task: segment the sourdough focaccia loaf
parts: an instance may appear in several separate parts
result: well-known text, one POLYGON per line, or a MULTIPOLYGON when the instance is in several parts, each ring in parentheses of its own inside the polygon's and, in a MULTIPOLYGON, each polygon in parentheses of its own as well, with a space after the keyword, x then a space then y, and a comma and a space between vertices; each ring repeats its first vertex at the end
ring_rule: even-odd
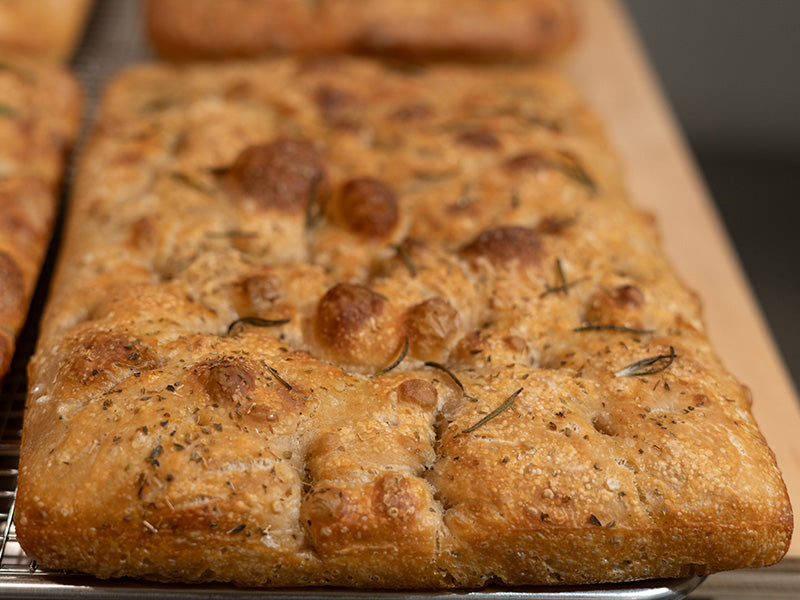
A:
POLYGON ((0 380, 8 369, 14 352, 16 338, 23 324, 50 238, 59 199, 59 186, 65 166, 66 152, 76 137, 80 121, 81 95, 75 79, 60 69, 16 61, 0 63, 0 380))
POLYGON ((68 61, 79 42, 93 5, 93 0, 0 0, 0 57, 10 54, 20 56, 64 62, 68 61))
POLYGON ((773 456, 751 416, 748 390, 720 365, 704 335, 698 299, 679 282, 663 257, 649 216, 628 205, 617 163, 599 127, 572 88, 554 74, 509 68, 473 69, 445 66, 400 71, 353 59, 279 60, 265 63, 183 67, 141 66, 124 73, 112 84, 80 166, 61 259, 30 375, 17 500, 17 535, 27 554, 44 566, 96 574, 187 581, 227 580, 246 585, 313 585, 442 588, 488 584, 582 583, 686 575, 775 562, 786 552, 792 530, 791 508, 773 456))
POLYGON ((359 0, 148 0, 146 7, 146 23, 150 38, 161 55, 178 59, 248 57, 284 51, 311 53, 348 51, 418 58, 449 57, 480 59, 513 58, 536 58, 562 51, 573 41, 576 33, 576 18, 568 0, 383 0, 372 2, 359 0))

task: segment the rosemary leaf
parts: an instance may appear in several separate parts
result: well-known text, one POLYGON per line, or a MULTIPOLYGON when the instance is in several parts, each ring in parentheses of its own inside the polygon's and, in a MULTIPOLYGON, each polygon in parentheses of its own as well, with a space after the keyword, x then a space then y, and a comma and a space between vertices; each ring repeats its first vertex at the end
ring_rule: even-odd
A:
POLYGON ((405 358, 407 354, 409 347, 409 340, 408 336, 406 336, 404 344, 399 354, 388 366, 374 374, 373 377, 381 376, 389 372, 398 366, 405 358))
POLYGON ((558 132, 562 130, 562 127, 560 123, 554 120, 548 119, 535 114, 527 114, 522 116, 529 124, 537 126, 554 132, 558 132))
POLYGON ((552 287, 548 285, 545 290, 540 296, 540 299, 550 294, 557 293, 562 293, 567 297, 569 289, 582 282, 588 279, 588 277, 583 277, 573 281, 567 281, 563 269, 560 259, 556 258, 556 269, 559 282, 556 286, 552 287))
POLYGON ((163 111, 172 107, 176 104, 174 100, 164 97, 159 98, 153 98, 144 103, 140 108, 141 114, 151 114, 163 111))
POLYGON ((449 171, 429 171, 417 170, 413 172, 413 177, 418 180, 428 182, 438 182, 453 177, 453 172, 449 171))
POLYGON ((207 170, 212 175, 216 177, 223 177, 227 175, 231 170, 231 165, 223 166, 212 167, 207 170))
POLYGON ((561 283, 561 287, 563 290, 565 296, 568 293, 567 282, 563 269, 562 264, 558 257, 556 260, 556 266, 559 279, 561 283))
POLYGON ((588 188, 592 193, 596 193, 598 189, 597 185, 584 168, 573 155, 565 152, 561 152, 558 167, 561 172, 574 181, 588 188))
POLYGON ((6 117, 13 118, 18 115, 18 111, 14 108, 8 105, 0 103, 0 116, 4 116, 6 117))
POLYGON ((283 385, 289 390, 292 390, 292 386, 284 379, 280 375, 274 368, 265 362, 263 362, 264 365, 273 376, 283 385))
POLYGON ((274 327, 283 325, 290 322, 291 318, 277 319, 265 319, 257 317, 248 316, 237 319, 230 324, 227 331, 228 336, 238 324, 245 324, 260 327, 274 327))
POLYGON ((185 173, 178 171, 174 171, 169 175, 177 181, 195 190, 208 196, 214 196, 214 190, 195 180, 185 173))
POLYGON ((596 325, 587 325, 575 328, 572 332, 599 331, 603 331, 603 330, 629 333, 643 335, 654 333, 654 330, 640 329, 611 324, 598 324, 596 325))
POLYGON ((437 369, 442 371, 448 375, 462 392, 466 396, 475 402, 476 399, 466 393, 465 387, 452 371, 445 366, 440 363, 433 361, 426 361, 424 364, 429 367, 437 369))
POLYGON ((310 184, 309 196, 306 208, 306 218, 305 222, 306 230, 312 230, 322 218, 324 214, 325 207, 324 203, 320 203, 318 197, 318 190, 321 179, 322 179, 320 175, 316 175, 313 179, 310 184))
POLYGON ((676 357, 674 349, 671 345, 669 354, 663 354, 643 359, 633 363, 616 372, 614 377, 620 377, 643 376, 657 373, 666 370, 673 362, 676 357))
POLYGON ((257 238, 259 234, 255 231, 248 231, 233 229, 225 231, 209 231, 205 233, 205 237, 214 239, 219 238, 257 238))
POLYGON ((462 431, 462 433, 469 433, 477 429, 496 417, 503 412, 508 409, 523 390, 525 388, 521 388, 516 391, 499 406, 473 425, 462 431))
POLYGON ((399 257, 403 262, 409 271, 412 277, 416 277, 418 272, 416 266, 413 261, 407 250, 401 245, 393 246, 399 257))

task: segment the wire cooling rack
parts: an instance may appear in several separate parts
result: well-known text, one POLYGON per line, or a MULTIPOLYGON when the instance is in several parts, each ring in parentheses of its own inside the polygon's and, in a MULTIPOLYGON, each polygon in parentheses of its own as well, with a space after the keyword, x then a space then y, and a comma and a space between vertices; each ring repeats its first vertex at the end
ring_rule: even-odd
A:
POLYGON ((19 453, 19 434, 21 429, 24 400, 24 377, 20 377, 16 374, 7 378, 2 397, 2 415, 0 421, 2 432, 0 439, 0 527, 2 527, 2 539, 0 543, 0 572, 25 572, 29 570, 28 562, 17 543, 13 523, 13 517, 19 453))
MULTIPOLYGON (((690 596, 697 600, 757 599, 767 596, 771 598, 800 598, 800 560, 786 560, 773 568, 739 571, 710 576, 700 588, 701 578, 642 582, 603 586, 513 589, 503 588, 471 591, 413 592, 383 592, 329 589, 249 590, 222 585, 198 586, 163 585, 131 580, 102 581, 79 574, 48 571, 31 562, 18 544, 13 521, 22 425, 27 383, 26 370, 28 361, 33 352, 40 319, 54 262, 54 250, 60 244, 60 218, 30 310, 28 321, 20 335, 11 368, 0 388, 0 574, 0 598, 83 598, 117 600, 149 598, 169 598, 194 600, 276 598, 296 600, 355 598, 379 598, 389 600, 427 600, 431 598, 483 600, 676 600, 690 596)), ((127 65, 153 58, 141 32, 140 0, 97 0, 82 43, 71 66, 83 84, 86 101, 86 126, 95 112, 104 86, 113 75, 127 65)))

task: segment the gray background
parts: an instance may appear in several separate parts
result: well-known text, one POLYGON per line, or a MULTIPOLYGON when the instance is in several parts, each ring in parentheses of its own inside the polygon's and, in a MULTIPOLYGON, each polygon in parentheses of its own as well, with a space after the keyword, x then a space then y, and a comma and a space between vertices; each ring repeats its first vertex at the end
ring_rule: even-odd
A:
POLYGON ((796 387, 800 387, 800 184, 800 0, 624 0, 667 97, 682 126, 791 373, 796 387))

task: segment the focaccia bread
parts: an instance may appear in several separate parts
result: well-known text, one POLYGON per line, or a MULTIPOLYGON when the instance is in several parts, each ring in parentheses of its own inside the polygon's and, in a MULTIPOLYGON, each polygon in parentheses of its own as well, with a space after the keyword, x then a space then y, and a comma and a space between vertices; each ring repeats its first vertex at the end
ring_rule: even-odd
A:
POLYGON ((312 53, 347 51, 419 58, 450 57, 481 59, 514 58, 538 58, 560 52, 570 45, 576 34, 576 18, 568 0, 382 0, 376 3, 357 0, 149 0, 146 4, 146 24, 150 39, 161 54, 172 59, 248 57, 285 51, 312 53))
POLYGON ((111 577, 128 575, 167 581, 230 581, 244 585, 319 585, 434 588, 504 584, 583 583, 680 576, 776 562, 788 548, 792 514, 776 461, 751 417, 749 391, 721 366, 704 334, 698 299, 680 283, 662 255, 650 217, 628 204, 619 166, 598 125, 572 87, 551 73, 514 68, 471 69, 447 66, 399 71, 361 60, 331 58, 217 66, 139 66, 119 76, 110 87, 78 172, 61 259, 30 372, 16 510, 17 537, 28 555, 42 565, 111 577))
POLYGON ((16 61, 0 63, 0 380, 7 371, 14 352, 16 338, 24 322, 29 304, 50 239, 59 198, 59 186, 65 166, 66 153, 76 137, 80 121, 81 96, 78 84, 72 76, 57 68, 16 61))
POLYGON ((93 5, 93 0, 0 0, 0 57, 8 54, 63 62, 68 61, 79 42, 93 5))

